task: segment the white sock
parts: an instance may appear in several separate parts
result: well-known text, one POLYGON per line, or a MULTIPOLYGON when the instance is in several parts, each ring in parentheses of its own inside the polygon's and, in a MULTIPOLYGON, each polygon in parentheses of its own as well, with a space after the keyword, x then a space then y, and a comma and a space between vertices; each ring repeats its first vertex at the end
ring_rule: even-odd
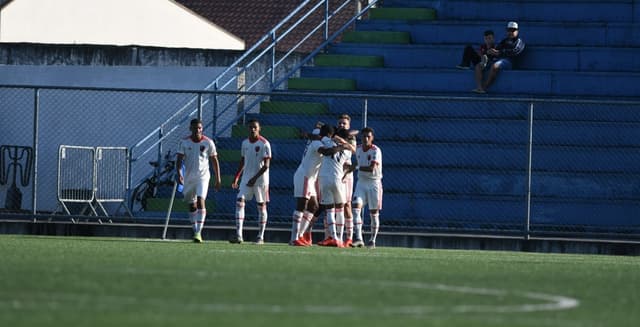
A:
POLYGON ((331 237, 337 239, 336 228, 335 212, 335 208, 328 208, 326 211, 326 218, 329 235, 331 237))
POLYGON ((242 238, 243 224, 245 216, 245 203, 243 202, 236 202, 236 213, 235 211, 236 222, 237 236, 241 238, 242 238))
POLYGON ((300 228, 302 224, 303 216, 303 212, 297 211, 297 210, 293 212, 292 224, 291 235, 290 242, 291 242, 295 241, 298 237, 300 228))
POLYGON ((192 225, 192 231, 193 229, 194 234, 197 233, 197 223, 196 225, 197 219, 197 210, 195 211, 190 211, 188 215, 189 217, 189 219, 192 225))
POLYGON ((376 214, 371 213, 370 215, 371 219, 371 239, 375 244, 377 236, 379 228, 379 213, 374 213, 376 214))
POLYGON ((353 218, 349 218, 345 217, 345 221, 346 237, 348 239, 353 239, 353 218))
POLYGON ((258 207, 259 232, 258 237, 262 239, 264 239, 264 234, 266 227, 268 217, 267 214, 266 203, 262 208, 258 207))
POLYGON ((354 228, 355 235, 355 239, 358 240, 362 241, 363 240, 362 233, 362 223, 363 225, 361 214, 361 208, 353 208, 354 228))
POLYGON ((200 233, 202 230, 205 222, 206 216, 206 209, 198 209, 196 212, 196 221, 195 225, 196 229, 196 233, 200 233))
POLYGON ((335 211, 336 217, 336 221, 337 239, 339 240, 343 240, 344 226, 345 221, 344 212, 343 208, 336 208, 335 211))
POLYGON ((298 238, 302 236, 309 228, 311 222, 313 218, 313 213, 309 212, 310 211, 305 211, 303 214, 302 218, 301 225, 298 232, 298 238))

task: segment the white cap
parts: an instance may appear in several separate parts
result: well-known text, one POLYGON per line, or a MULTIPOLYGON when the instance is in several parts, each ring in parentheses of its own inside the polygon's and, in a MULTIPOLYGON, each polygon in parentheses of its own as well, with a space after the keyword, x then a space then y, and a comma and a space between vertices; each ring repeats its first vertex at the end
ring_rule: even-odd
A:
POLYGON ((320 133, 320 129, 316 128, 312 131, 312 135, 319 135, 320 133))
POLYGON ((518 23, 514 21, 509 21, 507 25, 507 29, 518 29, 518 23))

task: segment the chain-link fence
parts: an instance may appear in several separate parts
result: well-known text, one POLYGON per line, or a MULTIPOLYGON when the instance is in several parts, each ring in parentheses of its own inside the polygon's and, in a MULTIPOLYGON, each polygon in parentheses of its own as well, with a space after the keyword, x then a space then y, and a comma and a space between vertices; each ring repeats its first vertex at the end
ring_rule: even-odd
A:
MULTIPOLYGON (((223 184, 222 191, 208 193, 208 222, 234 225, 236 191, 229 187, 238 166, 240 142, 249 135, 242 122, 255 117, 261 122, 263 135, 270 141, 273 150, 269 211, 270 224, 289 225, 295 205, 292 190, 293 176, 305 147, 304 134, 310 132, 317 121, 335 125, 339 114, 350 114, 352 129, 374 127, 376 144, 383 150, 384 195, 381 222, 383 230, 405 232, 472 233, 545 236, 551 235, 638 239, 640 235, 640 151, 640 103, 554 100, 544 99, 459 98, 451 97, 300 93, 287 92, 246 94, 262 101, 256 108, 247 108, 240 101, 242 93, 206 91, 175 92, 66 88, 28 88, 0 87, 0 142, 2 146, 0 189, 0 216, 23 217, 60 216, 57 185, 60 145, 91 147, 125 147, 129 155, 115 160, 126 161, 124 174, 113 174, 114 183, 126 184, 128 206, 134 217, 124 215, 120 218, 142 222, 162 219, 166 214, 175 174, 175 152, 180 138, 189 134, 188 123, 191 118, 201 117, 205 124, 205 134, 214 137, 219 153, 223 184), (32 155, 17 155, 16 148, 30 148, 32 155)), ((178 195, 173 216, 186 221, 185 206, 178 195)), ((248 204, 246 218, 255 219, 255 206, 248 204)), ((112 175, 100 175, 103 182, 112 175)))

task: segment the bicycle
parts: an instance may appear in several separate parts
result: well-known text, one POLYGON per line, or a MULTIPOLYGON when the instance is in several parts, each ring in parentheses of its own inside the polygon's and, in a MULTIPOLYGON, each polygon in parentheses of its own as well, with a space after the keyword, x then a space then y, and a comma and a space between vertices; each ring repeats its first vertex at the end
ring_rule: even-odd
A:
POLYGON ((175 153, 173 156, 170 150, 164 157, 163 163, 156 161, 150 161, 149 164, 154 168, 152 174, 135 187, 130 198, 130 207, 131 211, 134 211, 134 206, 139 203, 141 211, 147 211, 148 198, 156 198, 159 186, 172 185, 177 176, 176 175, 175 167, 176 163, 175 158, 175 153))

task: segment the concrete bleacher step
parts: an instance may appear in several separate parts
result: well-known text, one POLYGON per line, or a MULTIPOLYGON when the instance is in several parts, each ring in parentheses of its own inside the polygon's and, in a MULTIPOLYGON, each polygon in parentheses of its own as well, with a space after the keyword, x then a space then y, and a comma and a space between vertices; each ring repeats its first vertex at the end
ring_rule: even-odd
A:
POLYGON ((314 59, 314 66, 332 66, 361 67, 384 67, 384 61, 383 57, 379 56, 364 55, 348 54, 318 54, 314 59))
POLYGON ((407 44, 412 43, 411 33, 404 31, 398 31, 394 30, 392 31, 370 30, 359 30, 355 31, 348 31, 343 34, 342 39, 343 42, 354 43, 366 43, 389 44, 407 44))
POLYGON ((323 115, 329 112, 326 104, 315 102, 289 101, 263 101, 260 105, 260 112, 263 114, 286 114, 309 115, 323 115))
MULTIPOLYGON (((522 71, 514 70, 502 72, 490 90, 496 94, 511 95, 602 97, 616 96, 621 97, 636 97, 640 92, 640 73, 580 72, 552 71, 522 71)), ((300 75, 310 78, 339 78, 355 80, 358 90, 367 91, 400 92, 457 92, 467 94, 476 87, 473 72, 463 71, 452 69, 416 69, 370 68, 366 69, 356 68, 304 67, 300 75)))
POLYGON ((379 7, 377 8, 372 8, 369 12, 369 19, 385 19, 406 20, 410 21, 421 20, 433 20, 437 19, 437 13, 435 9, 429 8, 424 8, 416 7, 412 8, 392 7, 379 7))
MULTIPOLYGON (((147 209, 144 211, 151 212, 167 212, 170 204, 171 199, 164 197, 160 197, 156 198, 151 198, 147 199, 147 209)), ((185 213, 189 211, 188 203, 184 202, 182 198, 177 196, 174 200, 173 205, 172 212, 178 212, 185 213)), ((205 203, 206 203, 207 212, 211 213, 216 212, 216 202, 208 199, 205 203)))
MULTIPOLYGON (((528 47, 518 60, 516 70, 549 70, 572 71, 631 72, 640 72, 640 59, 637 48, 613 47, 554 47, 533 45, 528 47), (549 60, 550 56, 554 60, 549 60)), ((337 55, 362 55, 383 57, 384 67, 403 68, 450 68, 460 63, 465 44, 445 45, 427 45, 423 44, 397 45, 357 44, 351 43, 337 43, 330 48, 330 52, 337 55)), ((471 44, 476 50, 480 41, 471 44)))
POLYGON ((329 77, 323 78, 319 78, 302 77, 298 78, 289 78, 287 86, 289 90, 314 90, 318 91, 321 90, 330 91, 328 90, 337 91, 352 91, 357 90, 356 83, 353 79, 333 78, 329 77))
MULTIPOLYGON (((290 126, 285 126, 267 125, 261 123, 261 130, 260 134, 268 139, 296 139, 300 137, 300 131, 298 128, 290 126)), ((237 138, 246 138, 248 135, 247 127, 239 125, 234 125, 232 128, 232 137, 237 138)), ((238 149, 240 148, 236 147, 238 149)))
MULTIPOLYGON (((581 46, 640 47, 640 24, 634 23, 591 23, 569 22, 534 22, 520 21, 520 37, 524 40, 528 47, 541 46, 581 46)), ((464 44, 481 40, 483 30, 492 29, 496 34, 496 41, 503 38, 507 19, 498 21, 469 21, 459 20, 405 23, 401 21, 385 20, 366 20, 358 21, 355 29, 359 32, 392 32, 397 33, 404 32, 410 34, 406 37, 414 44, 464 44)), ((361 42, 359 43, 375 43, 375 42, 361 42)))

